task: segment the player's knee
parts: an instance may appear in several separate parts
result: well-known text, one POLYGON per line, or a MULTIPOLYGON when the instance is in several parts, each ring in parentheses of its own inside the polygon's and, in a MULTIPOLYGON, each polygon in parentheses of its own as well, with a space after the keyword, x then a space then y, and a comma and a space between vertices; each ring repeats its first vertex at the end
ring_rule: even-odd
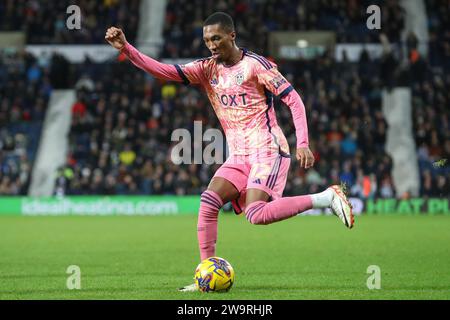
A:
POLYGON ((263 215, 257 215, 247 220, 252 224, 255 225, 266 225, 270 223, 265 219, 263 215))
POLYGON ((223 206, 223 203, 221 199, 215 194, 214 194, 208 190, 205 190, 205 191, 201 193, 201 204, 206 204, 212 206, 218 210, 223 206))
POLYGON ((234 185, 229 181, 224 178, 220 177, 214 177, 211 182, 206 191, 208 192, 210 191, 215 193, 221 199, 223 203, 230 201, 239 197, 239 193, 234 185))
POLYGON ((265 217, 263 206, 258 207, 256 206, 248 206, 250 207, 246 208, 245 213, 247 219, 251 224, 258 225, 267 225, 268 223, 267 219, 265 217))

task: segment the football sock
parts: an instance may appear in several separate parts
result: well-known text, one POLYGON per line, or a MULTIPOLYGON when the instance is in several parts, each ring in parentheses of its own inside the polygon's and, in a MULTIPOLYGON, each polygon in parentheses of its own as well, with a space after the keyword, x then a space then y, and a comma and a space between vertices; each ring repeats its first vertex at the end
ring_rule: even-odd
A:
POLYGON ((248 221, 254 224, 261 224, 265 225, 290 218, 302 212, 312 208, 312 203, 311 196, 305 195, 306 196, 283 197, 270 202, 258 201, 252 203, 246 208, 245 213, 248 221))
POLYGON ((197 233, 200 252, 201 259, 202 261, 207 258, 215 255, 215 250, 217 238, 217 230, 218 214, 220 209, 223 205, 223 201, 215 191, 205 190, 201 195, 200 207, 199 212, 197 228, 197 233))
POLYGON ((330 206, 333 198, 333 193, 331 189, 327 189, 321 193, 311 194, 312 204, 313 208, 326 208, 330 206))

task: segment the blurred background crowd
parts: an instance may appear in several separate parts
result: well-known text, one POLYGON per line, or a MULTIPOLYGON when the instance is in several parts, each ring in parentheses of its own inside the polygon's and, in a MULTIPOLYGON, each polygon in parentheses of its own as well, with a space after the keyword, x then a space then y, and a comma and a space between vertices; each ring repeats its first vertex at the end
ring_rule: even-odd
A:
POLYGON ((2 0, 0 3, 0 30, 5 31, 25 31, 27 37, 26 42, 30 44, 103 44, 105 31, 110 25, 119 25, 126 26, 128 36, 133 40, 136 36, 138 26, 139 10, 139 0, 130 0, 124 1, 114 0, 92 1, 88 0, 66 1, 36 0, 2 0), (80 30, 75 31, 69 30, 66 26, 67 13, 73 13, 72 9, 67 12, 67 8, 72 4, 76 4, 81 9, 81 13, 83 17, 80 30))
MULTIPOLYGON (((123 57, 101 64, 86 59, 82 64, 69 64, 62 56, 36 57, 26 53, 3 50, 0 54, 0 195, 26 195, 48 99, 56 79, 67 72, 70 82, 77 86, 77 101, 72 107, 69 154, 66 165, 59 170, 55 193, 72 195, 87 194, 198 194, 204 190, 219 165, 194 164, 177 166, 170 160, 171 150, 176 143, 171 141, 171 133, 178 128, 193 130, 194 121, 202 121, 203 130, 221 127, 206 97, 198 88, 158 80, 136 68, 123 57)), ((317 192, 334 183, 345 182, 352 195, 363 198, 408 196, 396 194, 391 175, 392 161, 385 151, 387 125, 381 110, 381 92, 392 85, 392 71, 399 62, 387 54, 375 60, 364 50, 358 61, 336 60, 329 51, 316 58, 293 61, 275 61, 280 70, 299 92, 306 106, 311 148, 316 156, 316 165, 310 170, 300 169, 297 161, 293 158, 284 195, 293 195, 317 192)), ((379 43, 380 32, 369 32, 365 26, 367 1, 322 0, 318 1, 215 1, 168 0, 165 16, 164 39, 161 58, 180 58, 210 56, 202 41, 202 20, 216 10, 228 11, 235 19, 239 45, 268 57, 267 32, 275 30, 334 30, 340 43, 356 42, 379 43)), ((450 156, 450 92, 450 7, 446 1, 426 1, 430 36, 428 57, 422 57, 416 49, 417 41, 412 33, 408 39, 409 66, 402 81, 413 90, 413 122, 421 179, 420 196, 441 197, 449 194, 450 179, 447 161, 450 156)), ((5 0, 0 3, 0 30, 26 30, 28 43, 104 43, 104 32, 109 25, 122 26, 128 39, 133 44, 137 33, 139 1, 78 1, 86 15, 83 31, 72 33, 60 25, 65 21, 59 15, 67 6, 66 2, 5 0)), ((383 11, 383 32, 392 44, 399 43, 403 22, 402 11, 397 1, 378 1, 383 11)), ((277 100, 275 104, 278 121, 294 153, 295 135, 289 108, 277 100)))

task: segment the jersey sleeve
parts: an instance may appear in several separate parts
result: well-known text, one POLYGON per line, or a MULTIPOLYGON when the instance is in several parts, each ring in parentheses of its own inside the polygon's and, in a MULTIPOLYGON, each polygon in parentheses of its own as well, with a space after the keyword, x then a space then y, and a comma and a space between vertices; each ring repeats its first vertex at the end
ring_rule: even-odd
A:
POLYGON ((121 53, 125 54, 132 63, 139 68, 147 72, 155 77, 159 79, 174 81, 183 81, 176 69, 177 68, 170 64, 165 64, 158 61, 142 53, 130 44, 126 43, 124 47, 121 51, 121 53))
POLYGON ((276 96, 282 98, 291 92, 293 89, 292 85, 289 82, 279 71, 276 65, 263 58, 260 58, 262 62, 255 64, 255 69, 254 71, 257 77, 259 83, 276 96))
POLYGON ((308 130, 305 107, 299 95, 293 87, 278 70, 275 64, 271 63, 261 56, 258 56, 258 62, 255 68, 256 75, 259 83, 276 96, 280 98, 291 110, 294 125, 296 130, 297 148, 309 146, 308 130))
POLYGON ((297 148, 302 148, 309 147, 308 130, 307 120, 306 115, 306 109, 302 100, 300 96, 296 90, 291 90, 288 94, 283 96, 280 100, 284 103, 290 108, 292 115, 295 128, 296 137, 297 141, 297 148))
POLYGON ((181 65, 176 64, 175 67, 178 73, 183 80, 184 84, 202 84, 205 78, 204 75, 204 69, 203 60, 197 60, 195 61, 181 65))

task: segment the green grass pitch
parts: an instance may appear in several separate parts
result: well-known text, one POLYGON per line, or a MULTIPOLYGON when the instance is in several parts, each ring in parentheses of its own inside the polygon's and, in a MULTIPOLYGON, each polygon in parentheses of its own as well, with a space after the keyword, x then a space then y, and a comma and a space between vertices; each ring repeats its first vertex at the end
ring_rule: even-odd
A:
POLYGON ((337 218, 332 216, 298 217, 267 226, 253 226, 242 217, 222 213, 219 219, 219 239, 216 254, 230 261, 236 271, 236 282, 229 293, 180 293, 176 289, 191 282, 198 259, 196 232, 196 216, 163 216, 145 217, 141 216, 77 217, 20 217, 6 216, 0 217, 0 299, 228 299, 450 299, 450 216, 358 216, 354 230, 347 230, 337 218), (81 290, 68 290, 66 286, 67 277, 66 270, 69 265, 78 265, 81 270, 81 290), (371 265, 378 265, 381 270, 381 289, 369 290, 366 285, 369 275, 366 268, 371 265))

